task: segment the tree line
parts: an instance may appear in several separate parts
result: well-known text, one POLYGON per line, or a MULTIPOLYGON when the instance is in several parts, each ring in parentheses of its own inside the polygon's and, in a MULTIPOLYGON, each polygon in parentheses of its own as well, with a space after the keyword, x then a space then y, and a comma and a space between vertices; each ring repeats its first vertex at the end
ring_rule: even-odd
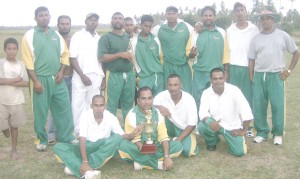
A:
MULTIPOLYGON (((296 31, 296 32, 300 31, 300 16, 299 12, 291 7, 285 17, 280 10, 282 10, 282 6, 278 12, 273 1, 274 0, 268 0, 265 2, 258 0, 253 0, 253 9, 247 9, 248 13, 249 20, 250 20, 255 24, 260 25, 254 21, 254 17, 259 14, 263 10, 269 10, 277 13, 281 15, 281 20, 278 24, 280 28, 290 34, 296 31)), ((216 25, 223 28, 223 29, 227 29, 235 20, 233 15, 233 11, 225 7, 224 1, 222 1, 220 5, 220 9, 219 10, 214 2, 211 6, 216 10, 216 16, 215 21, 216 25)), ((198 8, 194 7, 192 9, 179 7, 179 13, 178 11, 179 18, 185 21, 194 26, 196 22, 201 21, 201 14, 202 8, 198 8)), ((154 25, 158 24, 162 22, 166 19, 164 13, 157 13, 152 15, 155 21, 154 25)), ((140 21, 140 16, 133 16, 137 23, 140 21)), ((294 2, 294 0, 289 1, 294 2)))

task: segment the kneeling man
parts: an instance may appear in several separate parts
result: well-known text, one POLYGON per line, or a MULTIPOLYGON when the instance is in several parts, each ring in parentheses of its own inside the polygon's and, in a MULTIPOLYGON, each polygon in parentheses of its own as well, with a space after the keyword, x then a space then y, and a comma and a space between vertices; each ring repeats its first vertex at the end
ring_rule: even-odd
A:
POLYGON ((198 148, 195 134, 193 132, 198 122, 197 111, 196 103, 193 97, 188 93, 181 90, 182 84, 180 77, 176 74, 170 74, 167 80, 167 90, 160 93, 154 98, 154 106, 159 110, 162 115, 166 117, 165 121, 169 137, 175 137, 172 139, 182 143, 183 147, 183 154, 185 157, 196 156, 199 152, 199 148, 198 148))
POLYGON ((198 129, 205 141, 207 145, 207 150, 214 151, 216 148, 216 144, 220 142, 219 134, 223 135, 228 146, 229 153, 235 156, 239 157, 244 155, 247 151, 247 146, 245 143, 244 135, 246 134, 250 121, 254 118, 250 107, 246 99, 243 95, 239 88, 230 84, 225 83, 224 71, 220 68, 216 68, 211 71, 210 75, 211 81, 212 86, 205 90, 201 98, 201 103, 199 113, 200 120, 202 120, 198 125, 198 129))
POLYGON ((120 144, 119 149, 119 153, 122 159, 129 161, 134 161, 134 166, 135 170, 140 170, 143 168, 153 169, 170 170, 173 165, 172 157, 176 157, 180 155, 182 151, 182 144, 178 141, 169 141, 166 127, 164 118, 157 109, 153 107, 153 94, 151 88, 147 87, 143 87, 138 90, 137 96, 137 104, 134 108, 130 110, 125 120, 125 133, 133 133, 135 128, 141 128, 145 125, 145 121, 150 111, 151 111, 151 121, 156 124, 151 135, 151 137, 157 147, 157 154, 142 154, 140 150, 148 137, 144 131, 139 135, 130 141, 123 140, 120 144))
POLYGON ((95 95, 92 99, 91 109, 83 112, 80 117, 80 129, 79 133, 80 137, 80 145, 76 144, 58 143, 55 145, 53 149, 55 153, 63 162, 66 166, 65 171, 66 174, 74 175, 78 177, 83 176, 86 178, 99 176, 100 175, 99 171, 93 169, 98 169, 114 155, 122 139, 133 139, 135 135, 136 130, 132 130, 132 133, 128 134, 124 134, 124 132, 121 127, 118 120, 115 116, 105 109, 106 106, 104 97, 100 95, 95 95))

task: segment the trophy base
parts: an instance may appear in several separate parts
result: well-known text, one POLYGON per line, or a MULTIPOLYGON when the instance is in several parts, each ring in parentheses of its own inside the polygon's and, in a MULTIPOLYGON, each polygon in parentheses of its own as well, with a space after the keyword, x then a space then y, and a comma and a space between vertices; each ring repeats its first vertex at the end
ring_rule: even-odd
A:
POLYGON ((157 152, 157 146, 154 144, 144 144, 142 147, 140 152, 143 154, 156 154, 157 152))

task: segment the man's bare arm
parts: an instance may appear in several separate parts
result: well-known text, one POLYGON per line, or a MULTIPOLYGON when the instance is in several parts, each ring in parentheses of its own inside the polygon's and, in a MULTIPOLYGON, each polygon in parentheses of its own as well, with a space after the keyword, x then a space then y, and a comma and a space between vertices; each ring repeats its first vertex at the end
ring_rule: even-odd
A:
POLYGON ((183 131, 176 139, 176 140, 181 142, 184 138, 185 140, 185 137, 189 135, 195 128, 197 126, 194 126, 188 125, 183 131))

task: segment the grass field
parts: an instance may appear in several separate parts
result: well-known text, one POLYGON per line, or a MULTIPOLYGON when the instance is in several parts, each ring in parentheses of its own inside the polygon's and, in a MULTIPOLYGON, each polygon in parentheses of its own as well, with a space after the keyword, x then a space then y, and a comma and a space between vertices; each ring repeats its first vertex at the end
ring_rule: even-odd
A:
MULTIPOLYGON (((254 144, 251 139, 246 139, 248 146, 248 154, 241 158, 234 157, 227 153, 226 145, 223 138, 219 145, 218 143, 216 152, 210 152, 206 150, 206 146, 202 137, 198 136, 198 144, 200 147, 200 152, 198 156, 190 158, 180 157, 174 159, 174 168, 170 172, 148 170, 134 171, 133 164, 122 161, 118 156, 113 158, 101 168, 102 174, 102 178, 106 179, 125 178, 216 178, 300 178, 300 142, 299 138, 300 134, 300 95, 299 91, 300 87, 300 69, 299 64, 286 81, 286 100, 287 106, 286 115, 286 132, 283 138, 283 145, 279 146, 274 146, 271 139, 259 144, 254 144)), ((66 176, 63 171, 64 166, 55 161, 51 147, 45 152, 37 152, 34 143, 33 118, 31 109, 31 105, 27 89, 24 89, 26 100, 25 109, 26 107, 27 125, 19 129, 19 137, 18 150, 22 158, 16 161, 11 161, 9 156, 11 147, 10 140, 0 134, 0 179, 43 178, 49 179, 58 178, 73 178, 75 177, 66 176)), ((3 40, 9 36, 8 33, 1 33, 0 48, 3 49, 3 40)), ((20 43, 22 34, 16 32, 13 36, 17 38, 20 43)), ((4 57, 3 50, 0 50, 0 58, 4 57)), ((291 56, 287 54, 288 64, 291 56)), ((268 119, 272 118, 269 113, 268 119)))

